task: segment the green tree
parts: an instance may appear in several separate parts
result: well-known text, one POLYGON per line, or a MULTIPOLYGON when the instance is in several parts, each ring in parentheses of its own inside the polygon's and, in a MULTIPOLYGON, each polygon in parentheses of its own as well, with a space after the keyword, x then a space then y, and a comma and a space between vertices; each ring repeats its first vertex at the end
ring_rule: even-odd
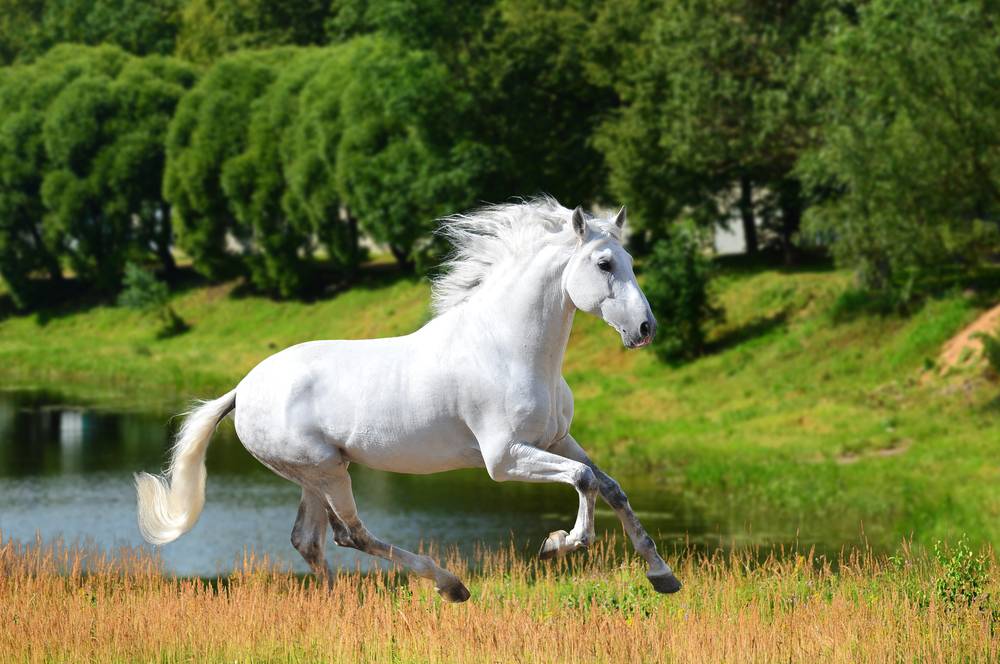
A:
POLYGON ((874 0, 859 7, 856 15, 839 18, 832 26, 827 39, 817 47, 813 93, 822 109, 818 125, 819 145, 805 154, 798 168, 821 204, 810 209, 806 226, 811 235, 832 240, 836 259, 857 269, 862 286, 904 301, 930 278, 940 278, 950 271, 964 271, 997 245, 997 225, 1000 221, 1000 39, 995 1, 874 0))
MULTIPOLYGON (((300 151, 313 155, 317 146, 311 141, 296 141, 294 134, 302 112, 310 109, 303 105, 302 92, 321 68, 331 68, 342 78, 349 74, 344 48, 305 50, 287 63, 268 90, 254 103, 246 150, 225 166, 222 186, 237 219, 250 233, 252 250, 246 255, 251 278, 258 287, 287 297, 300 292, 307 286, 312 255, 322 248, 329 261, 343 275, 357 261, 357 230, 339 221, 340 200, 332 177, 302 177, 303 162, 309 161, 300 151), (317 196, 314 190, 308 201, 303 201, 290 183, 293 179, 301 186, 315 186, 325 191, 317 196), (315 209, 316 199, 324 196, 327 200, 315 209)), ((325 116, 321 121, 339 124, 341 118, 325 116)), ((306 101, 312 103, 315 97, 309 96, 306 101)), ((343 79, 336 88, 343 89, 343 79)))
MULTIPOLYGON (((195 82, 195 73, 189 65, 167 58, 152 56, 148 58, 121 58, 120 66, 108 71, 93 70, 75 78, 61 90, 48 107, 42 129, 48 164, 41 191, 46 210, 46 234, 60 238, 61 253, 66 256, 77 274, 95 281, 108 290, 117 288, 129 253, 154 253, 169 276, 176 267, 171 251, 172 233, 169 208, 161 198, 166 128, 182 95, 195 82)), ((46 66, 50 58, 44 58, 38 65, 46 66)), ((89 53, 77 49, 84 58, 89 53)))
POLYGON ((38 107, 46 104, 48 95, 42 94, 35 86, 44 83, 58 90, 59 79, 39 78, 34 68, 25 67, 0 68, 0 272, 16 304, 22 307, 29 304, 33 294, 31 277, 40 272, 46 273, 51 281, 59 281, 62 277, 57 248, 51 238, 46 238, 42 224, 44 212, 40 191, 45 158, 41 127, 42 117, 38 107))
POLYGON ((134 54, 170 54, 173 50, 179 22, 179 0, 0 0, 0 64, 31 61, 59 43, 70 43, 91 45, 112 44, 134 54))
POLYGON ((323 245, 334 263, 346 269, 356 264, 360 257, 358 242, 360 232, 357 219, 351 212, 337 182, 337 155, 343 131, 342 93, 348 86, 352 76, 351 64, 356 56, 355 51, 363 47, 363 39, 319 51, 317 58, 322 64, 302 87, 294 120, 285 137, 283 153, 286 187, 282 197, 282 206, 289 217, 310 228, 323 245))
POLYGON ((588 29, 596 15, 596 2, 533 3, 526 0, 500 0, 487 16, 480 37, 472 43, 465 75, 474 113, 469 121, 479 142, 492 147, 489 176, 483 180, 483 196, 497 201, 513 195, 528 195, 545 191, 572 205, 601 198, 606 194, 606 160, 591 140, 601 120, 613 107, 616 99, 610 87, 595 84, 586 71, 591 58, 588 29))
POLYGON ((758 244, 755 219, 774 207, 781 243, 789 253, 803 205, 793 168, 809 136, 808 111, 796 102, 798 93, 797 64, 804 41, 825 14, 825 1, 759 3, 742 0, 695 0, 683 3, 671 0, 658 3, 647 11, 641 2, 617 21, 625 28, 642 29, 636 44, 626 43, 624 53, 608 55, 609 62, 621 62, 619 77, 599 65, 591 70, 614 85, 623 106, 605 125, 597 140, 609 160, 612 190, 635 208, 642 228, 656 237, 668 233, 667 225, 684 212, 705 223, 726 221, 736 212, 742 221, 749 253, 756 252, 758 244))
POLYGON ((180 27, 177 42, 177 54, 194 62, 209 63, 225 54, 239 50, 287 45, 318 45, 325 41, 324 23, 329 11, 329 0, 303 0, 293 3, 258 0, 186 0, 180 13, 180 27))
POLYGON ((173 336, 187 330, 188 326, 176 312, 170 303, 169 290, 167 284, 157 279, 153 273, 130 261, 125 267, 122 290, 118 298, 118 305, 125 307, 154 314, 160 322, 160 328, 156 335, 161 338, 173 336))
POLYGON ((227 167, 247 149, 251 113, 254 101, 264 95, 283 67, 295 57, 295 49, 278 49, 262 52, 239 52, 217 61, 181 100, 170 123, 166 140, 166 164, 163 185, 163 197, 171 204, 179 245, 192 257, 196 270, 212 278, 230 276, 245 268, 238 254, 247 251, 252 233, 239 219, 223 188, 227 167))
POLYGON ((705 348, 706 324, 721 317, 723 312, 712 300, 710 289, 712 265, 703 248, 696 228, 689 224, 674 226, 669 235, 657 241, 644 269, 644 289, 658 323, 658 332, 653 346, 662 359, 675 362, 693 358, 701 354, 705 348))
POLYGON ((603 196, 606 175, 603 157, 590 140, 603 113, 615 102, 609 86, 595 85, 585 72, 594 46, 587 31, 596 15, 597 2, 586 1, 537 3, 524 0, 462 0, 456 3, 439 0, 391 0, 375 3, 358 0, 334 0, 327 26, 329 38, 339 42, 362 34, 378 33, 416 51, 431 51, 448 72, 453 93, 466 101, 448 110, 449 121, 478 147, 464 156, 477 175, 473 186, 479 199, 500 201, 512 196, 548 192, 566 201, 589 201, 603 196))
POLYGON ((159 194, 163 168, 163 141, 167 124, 181 95, 194 81, 194 72, 186 65, 164 58, 137 59, 117 48, 64 45, 54 49, 34 63, 4 69, 0 81, 0 272, 21 305, 26 304, 31 278, 43 269, 53 279, 61 279, 61 260, 67 261, 78 275, 108 290, 116 288, 128 253, 157 255, 167 269, 171 268, 169 215, 159 194))
POLYGON ((41 32, 42 17, 45 7, 45 0, 0 0, 0 65, 5 65, 24 60, 37 54, 38 46, 42 43, 41 32))
POLYGON ((449 73, 432 52, 409 49, 390 38, 367 38, 350 62, 351 76, 340 102, 340 135, 336 153, 336 180, 341 196, 370 238, 387 246, 401 264, 408 267, 420 259, 421 241, 428 238, 437 216, 470 206, 475 200, 474 182, 479 178, 485 147, 465 136, 462 126, 454 121, 463 116, 466 100, 454 91, 449 73))

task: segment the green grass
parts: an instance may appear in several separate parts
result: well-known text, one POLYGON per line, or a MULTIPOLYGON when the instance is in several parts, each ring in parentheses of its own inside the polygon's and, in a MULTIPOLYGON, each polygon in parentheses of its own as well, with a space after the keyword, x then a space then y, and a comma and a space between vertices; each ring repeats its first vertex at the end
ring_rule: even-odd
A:
MULTIPOLYGON (((1000 402, 997 385, 972 372, 928 380, 924 373, 945 341, 977 316, 976 306, 960 294, 931 299, 910 316, 838 315, 838 300, 849 287, 850 277, 842 272, 729 269, 716 284, 727 319, 710 334, 711 353, 685 366, 671 367, 658 362, 651 351, 624 351, 616 334, 599 320, 578 315, 564 370, 577 397, 574 434, 608 470, 647 474, 684 490, 707 517, 732 526, 821 534, 825 541, 857 541, 861 534, 875 545, 892 546, 907 537, 924 544, 968 534, 973 542, 1000 543, 1000 402)), ((113 306, 68 307, 0 321, 0 376, 9 384, 42 385, 74 394, 118 394, 143 407, 174 408, 186 398, 215 396, 231 388, 256 362, 286 346, 309 339, 387 336, 412 331, 429 317, 427 282, 383 277, 315 303, 283 303, 237 293, 234 284, 194 288, 175 296, 172 304, 191 330, 169 339, 157 339, 158 319, 113 306)))

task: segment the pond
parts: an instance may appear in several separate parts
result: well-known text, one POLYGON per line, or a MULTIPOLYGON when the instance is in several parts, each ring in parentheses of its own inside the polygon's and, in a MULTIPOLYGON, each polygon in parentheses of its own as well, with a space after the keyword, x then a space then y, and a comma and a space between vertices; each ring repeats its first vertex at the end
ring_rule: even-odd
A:
MULTIPOLYGON (((132 473, 142 470, 159 472, 178 421, 167 414, 89 405, 44 390, 0 391, 0 530, 4 537, 28 542, 38 536, 47 541, 60 537, 67 542, 92 543, 105 548, 143 544, 137 525, 132 473)), ((351 470, 360 515, 372 532, 393 544, 413 549, 432 542, 439 548, 457 547, 466 555, 478 544, 515 547, 527 555, 533 554, 547 532, 571 526, 576 513, 576 493, 568 486, 493 482, 483 470, 458 471, 429 476, 412 476, 378 472, 355 466, 351 470)), ((249 549, 305 573, 307 567, 288 542, 300 495, 298 487, 266 470, 243 449, 228 419, 213 439, 207 456, 208 478, 206 507, 194 530, 160 550, 166 569, 181 575, 212 575, 229 571, 249 549)), ((836 543, 798 542, 793 523, 774 535, 749 535, 745 526, 733 527, 726 505, 707 507, 655 476, 618 477, 647 528, 667 551, 678 546, 713 548, 749 541, 767 544, 819 545, 819 550, 836 550, 836 543)), ((329 540, 326 557, 335 566, 367 569, 371 559, 335 545, 329 540)), ((612 511, 599 504, 596 523, 599 535, 622 530, 612 511)))

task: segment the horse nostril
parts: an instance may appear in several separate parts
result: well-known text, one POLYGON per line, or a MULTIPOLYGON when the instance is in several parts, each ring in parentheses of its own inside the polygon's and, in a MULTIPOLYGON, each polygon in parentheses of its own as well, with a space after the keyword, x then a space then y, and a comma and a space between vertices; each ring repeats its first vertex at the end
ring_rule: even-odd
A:
POLYGON ((639 332, 640 336, 644 338, 649 335, 650 327, 648 322, 644 321, 640 326, 639 332))

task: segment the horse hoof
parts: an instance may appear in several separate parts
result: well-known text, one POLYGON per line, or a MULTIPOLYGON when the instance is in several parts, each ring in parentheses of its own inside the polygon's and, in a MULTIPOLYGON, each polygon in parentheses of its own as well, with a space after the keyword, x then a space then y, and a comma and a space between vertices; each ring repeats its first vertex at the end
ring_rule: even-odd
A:
POLYGON ((453 603, 461 603, 467 601, 471 596, 470 592, 459 580, 452 584, 442 587, 436 589, 444 600, 453 603))
POLYGON ((660 593, 667 594, 677 593, 683 586, 673 573, 668 573, 661 575, 647 577, 655 590, 660 593))
POLYGON ((545 560, 553 558, 565 552, 565 543, 568 533, 564 530, 551 532, 543 542, 539 550, 538 555, 540 559, 545 560))

